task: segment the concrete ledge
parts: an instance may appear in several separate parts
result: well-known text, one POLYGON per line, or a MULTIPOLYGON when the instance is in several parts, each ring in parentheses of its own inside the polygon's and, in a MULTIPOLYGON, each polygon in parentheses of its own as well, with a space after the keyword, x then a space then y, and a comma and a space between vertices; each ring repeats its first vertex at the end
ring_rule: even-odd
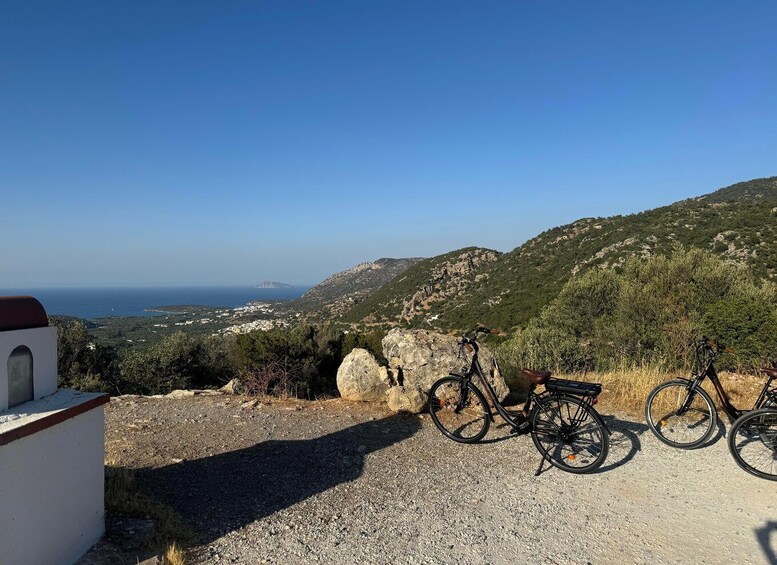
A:
POLYGON ((35 401, 26 403, 8 411, 0 413, 0 447, 56 425, 109 402, 109 395, 102 393, 86 393, 65 389, 61 389, 55 393, 35 401))

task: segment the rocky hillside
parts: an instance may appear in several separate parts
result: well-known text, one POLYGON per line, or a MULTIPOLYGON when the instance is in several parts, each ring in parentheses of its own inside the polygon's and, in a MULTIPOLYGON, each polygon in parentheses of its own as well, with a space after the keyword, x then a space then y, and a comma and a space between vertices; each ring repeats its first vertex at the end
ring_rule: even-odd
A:
POLYGON ((523 324, 556 296, 566 281, 590 268, 619 268, 628 258, 669 252, 677 245, 706 249, 733 262, 749 265, 759 277, 777 278, 777 176, 735 184, 706 195, 640 213, 606 218, 587 218, 546 231, 512 251, 501 255, 493 251, 471 248, 422 261, 377 291, 346 314, 345 321, 373 324, 396 324, 429 327, 445 330, 466 328, 480 323, 505 329, 523 324))
POLYGON ((497 251, 473 247, 455 251, 439 256, 422 260, 406 271, 380 288, 346 314, 343 321, 363 323, 369 325, 403 325, 418 326, 434 323, 450 304, 463 299, 474 285, 481 283, 490 267, 497 261, 500 255, 497 251))
POLYGON ((310 289, 301 297, 288 305, 293 309, 309 318, 324 317, 329 318, 341 316, 383 285, 396 277, 421 260, 417 258, 403 258, 399 259, 384 258, 371 262, 365 262, 343 271, 336 273, 310 289))

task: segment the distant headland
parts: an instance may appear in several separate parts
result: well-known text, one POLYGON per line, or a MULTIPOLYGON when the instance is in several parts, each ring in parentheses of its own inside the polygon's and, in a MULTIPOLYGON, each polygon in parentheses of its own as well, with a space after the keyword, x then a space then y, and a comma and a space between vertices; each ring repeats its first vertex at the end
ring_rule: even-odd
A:
POLYGON ((293 285, 281 282, 273 281, 261 281, 257 286, 257 288, 268 289, 284 289, 293 288, 293 285))

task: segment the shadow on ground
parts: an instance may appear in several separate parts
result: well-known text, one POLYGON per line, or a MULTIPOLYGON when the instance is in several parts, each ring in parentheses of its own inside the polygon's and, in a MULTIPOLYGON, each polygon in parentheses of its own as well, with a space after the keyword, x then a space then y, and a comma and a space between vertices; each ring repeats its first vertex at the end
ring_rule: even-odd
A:
POLYGON ((145 491, 163 500, 192 524, 201 543, 207 543, 228 533, 343 483, 355 480, 362 474, 366 455, 405 440, 415 434, 421 426, 416 416, 396 415, 379 420, 366 422, 310 440, 269 440, 250 447, 158 468, 138 470, 138 477, 145 491))
POLYGON ((626 464, 633 459, 638 452, 641 451, 641 445, 640 436, 650 429, 645 423, 619 419, 613 416, 602 416, 605 423, 611 433, 610 438, 610 447, 607 460, 604 463, 596 472, 600 473, 610 471, 626 464))
POLYGON ((766 560, 769 565, 777 565, 777 522, 773 521, 767 521, 764 526, 755 530, 755 534, 763 552, 766 560))
MULTIPOLYGON (((613 416, 601 416, 610 432, 610 446, 608 456, 603 465, 595 473, 607 472, 622 466, 632 460, 641 449, 640 436, 649 430, 648 425, 638 422, 619 419, 613 416)), ((511 425, 500 421, 494 428, 501 431, 504 435, 489 438, 480 442, 482 444, 494 443, 513 439, 518 436, 510 433, 511 425)))

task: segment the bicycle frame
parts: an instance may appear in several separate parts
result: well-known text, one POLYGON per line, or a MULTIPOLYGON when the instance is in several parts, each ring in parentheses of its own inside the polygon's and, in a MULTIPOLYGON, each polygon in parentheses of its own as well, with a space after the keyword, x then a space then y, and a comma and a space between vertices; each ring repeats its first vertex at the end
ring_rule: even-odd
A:
MULTIPOLYGON (((529 392, 529 395, 520 414, 515 416, 511 415, 502 405, 499 401, 495 391, 485 375, 478 359, 478 350, 473 347, 474 351, 472 357, 469 368, 464 375, 456 375, 462 377, 467 381, 471 381, 473 376, 479 377, 485 388, 490 401, 501 418, 507 423, 513 426, 518 426, 522 423, 522 419, 528 417, 532 402, 540 398, 533 390, 529 392)), ((490 409, 488 409, 489 416, 493 422, 494 417, 490 409)))
MULTIPOLYGON (((534 390, 534 384, 530 390, 528 396, 520 412, 511 414, 500 402, 494 389, 486 377, 479 361, 477 343, 472 343, 473 353, 469 368, 464 375, 455 375, 465 379, 465 383, 471 381, 473 376, 478 377, 485 387, 489 400, 501 418, 516 430, 528 419, 533 403, 538 403, 544 413, 548 413, 540 400, 553 394, 546 390, 538 394, 534 390)), ((591 407, 595 403, 591 397, 581 397, 582 404, 591 407)), ((577 421, 581 410, 579 408, 571 418, 572 422, 577 421)), ((489 407, 488 414, 493 423, 495 419, 489 407)), ((466 397, 462 394, 461 403, 466 402, 466 397)), ((610 432, 605 423, 605 429, 610 432)))
MULTIPOLYGON (((718 374, 714 365, 714 358, 711 357, 706 363, 703 369, 698 375, 694 374, 689 382, 689 390, 693 392, 700 388, 705 378, 708 378, 712 383, 724 410, 732 422, 744 414, 749 411, 734 406, 720 381, 718 374)), ((760 408, 768 397, 777 396, 777 394, 769 393, 774 377, 769 377, 754 404, 752 411, 760 408)), ((693 399, 690 394, 677 414, 682 414, 689 408, 693 399)))

